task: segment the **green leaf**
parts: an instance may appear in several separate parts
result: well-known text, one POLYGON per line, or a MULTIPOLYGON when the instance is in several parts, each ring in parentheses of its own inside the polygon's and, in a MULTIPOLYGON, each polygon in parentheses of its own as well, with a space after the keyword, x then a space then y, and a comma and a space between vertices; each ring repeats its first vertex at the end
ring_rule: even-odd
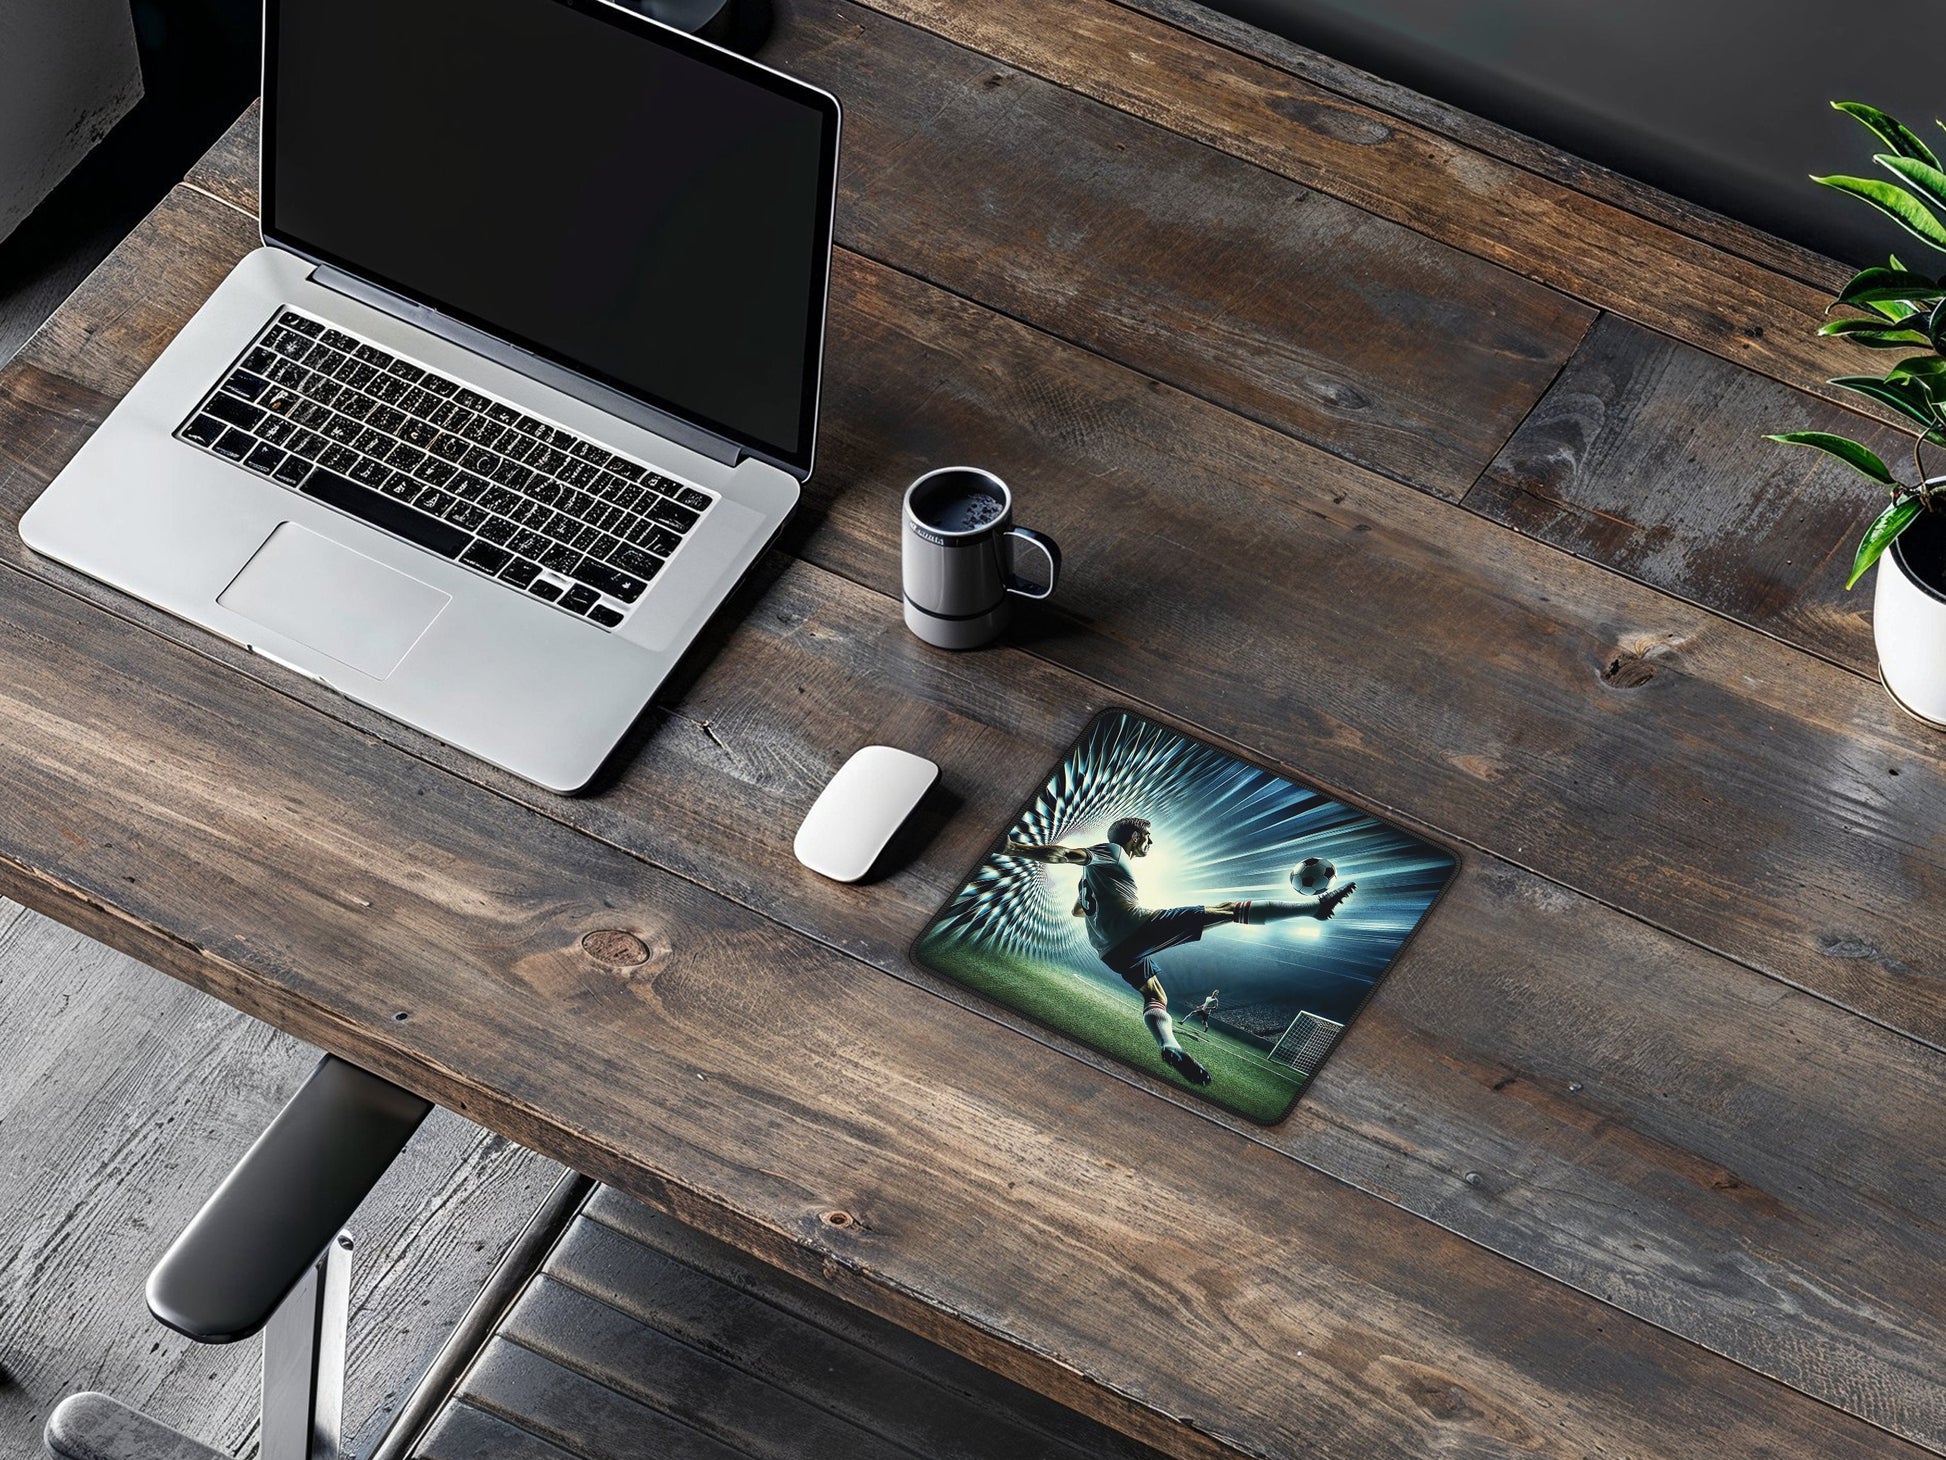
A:
POLYGON ((1879 559, 1890 545, 1923 510, 1923 503, 1918 497, 1893 502, 1877 517, 1864 534, 1855 553, 1852 569, 1845 586, 1848 591, 1879 559))
POLYGON ((1930 343, 1928 336, 1916 328, 1904 327, 1878 317, 1855 317, 1831 321, 1819 326, 1818 335, 1828 337, 1844 337, 1853 343, 1872 348, 1897 348, 1912 344, 1924 345, 1930 343))
POLYGON ((1946 301, 1943 301, 1929 312, 1922 325, 1935 351, 1946 349, 1946 345, 1942 345, 1942 338, 1946 338, 1946 301))
POLYGON ((1928 383, 1936 382, 1946 371, 1946 359, 1936 354, 1910 356, 1898 362, 1886 375, 1887 380, 1921 381, 1928 383))
POLYGON ((1832 101, 1833 108, 1854 117, 1897 154, 1916 159, 1937 167, 1939 161, 1920 137, 1895 119, 1873 107, 1859 102, 1832 101))
POLYGON ((1818 430, 1767 435, 1765 439, 1784 444, 1806 446, 1824 451, 1849 465, 1862 474, 1886 486, 1897 486, 1891 471, 1878 456, 1862 445, 1847 438, 1818 430))
POLYGON ((1879 154, 1873 159, 1901 178, 1914 190, 1921 201, 1930 207, 1946 209, 1946 173, 1936 166, 1914 158, 1879 154))
POLYGON ((1931 431, 1940 424, 1931 412, 1929 396, 1916 382, 1908 379, 1886 380, 1871 376, 1845 376, 1828 380, 1828 384, 1855 393, 1896 410, 1931 431))
POLYGON ((1946 229, 1927 208, 1903 188, 1877 180, 1835 175, 1811 179, 1820 184, 1862 199, 1884 213, 1930 246, 1946 252, 1946 229))
POLYGON ((1838 305, 1855 305, 1946 298, 1946 284, 1919 274, 1875 267, 1862 270, 1850 280, 1834 302, 1838 305))

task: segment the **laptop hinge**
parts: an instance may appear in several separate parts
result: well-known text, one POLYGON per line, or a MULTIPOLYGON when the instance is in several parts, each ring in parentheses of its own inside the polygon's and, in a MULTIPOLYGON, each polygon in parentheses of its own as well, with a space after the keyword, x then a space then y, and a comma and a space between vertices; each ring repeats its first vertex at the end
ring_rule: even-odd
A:
POLYGON ((310 276, 314 282, 429 332, 575 398, 727 466, 736 466, 747 453, 738 445, 574 371, 341 270, 320 263, 310 276))

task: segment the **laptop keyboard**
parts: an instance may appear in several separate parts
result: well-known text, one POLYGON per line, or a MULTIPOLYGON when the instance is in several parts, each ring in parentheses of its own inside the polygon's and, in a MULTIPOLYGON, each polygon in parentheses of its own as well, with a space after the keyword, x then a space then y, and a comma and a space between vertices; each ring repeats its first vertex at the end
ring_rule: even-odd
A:
POLYGON ((274 318, 177 432, 177 436, 262 476, 609 630, 617 627, 717 498, 301 313, 285 310, 274 318))

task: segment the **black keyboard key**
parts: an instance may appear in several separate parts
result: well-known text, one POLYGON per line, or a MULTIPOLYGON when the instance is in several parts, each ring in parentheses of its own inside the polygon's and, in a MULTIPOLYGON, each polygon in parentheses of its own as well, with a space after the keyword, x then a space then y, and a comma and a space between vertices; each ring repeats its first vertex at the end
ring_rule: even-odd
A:
POLYGON ((264 343, 267 347, 282 354, 293 357, 301 356, 310 346, 309 338, 292 331, 281 328, 272 330, 265 338, 264 343))
POLYGON ((360 360, 383 369, 391 364, 394 358, 387 352, 372 344, 364 343, 358 346, 355 353, 360 360))
POLYGON ((422 389, 437 397, 445 398, 453 395, 460 389, 456 382, 427 372, 420 384, 422 389))
POLYGON ((298 455, 287 455, 283 462, 272 474, 273 480, 290 487, 298 487, 312 469, 311 463, 298 455))
POLYGON ((332 472, 317 469, 305 482, 303 492, 449 559, 457 557, 470 539, 469 534, 448 524, 426 516, 377 492, 372 491, 332 472))
POLYGON ((460 560, 463 564, 476 568, 490 575, 497 574, 512 561, 512 554, 503 549, 482 541, 475 541, 461 555, 460 560))
POLYGON ((296 407, 301 403, 302 399, 298 394, 287 387, 271 387, 256 403, 271 414, 293 415, 296 407))
POLYGON ((491 420, 504 426, 512 426, 521 419, 520 413, 510 406, 499 402, 489 402, 483 411, 491 420))
POLYGON ((644 580, 652 579, 662 566, 662 561, 639 548, 621 545, 610 554, 608 560, 611 564, 627 573, 644 580))
POLYGON ((254 438, 244 431, 231 427, 211 447, 216 453, 232 460, 242 460, 256 444, 254 438))
POLYGON ((459 473, 453 478, 448 489, 458 496, 470 502, 478 501, 489 488, 489 484, 483 479, 464 473, 459 473))
POLYGON ((420 509, 432 514, 443 516, 456 500, 448 493, 436 487, 426 487, 421 490, 414 503, 420 509))
POLYGON ((466 451, 460 463, 468 470, 483 475, 491 476, 496 468, 501 465, 501 459, 492 452, 480 447, 475 447, 466 451))
POLYGON ((348 474, 352 480, 374 488, 382 487, 396 474, 381 462, 369 457, 361 457, 348 474))
POLYGON ((318 371, 329 372, 335 369, 346 358, 341 354, 320 343, 312 345, 302 356, 301 360, 307 367, 318 371))
POLYGON ((452 503, 442 514, 446 520, 466 530, 476 530, 490 519, 490 514, 477 504, 456 499, 452 503))
POLYGON ((693 487, 679 487, 673 493, 676 500, 683 506, 699 514, 707 509, 711 504, 713 499, 705 493, 693 487))
POLYGON ((408 387, 397 375, 388 373, 370 382, 365 388, 367 392, 377 399, 388 404, 395 404, 406 394, 408 387))
POLYGON ((481 415, 471 415, 464 423, 456 428, 457 432, 481 447, 491 448, 508 434, 507 428, 481 415))
POLYGON ((217 418, 206 414, 199 414, 180 429, 182 437, 201 446, 210 447, 222 436, 226 428, 223 422, 217 418))
POLYGON ((272 351, 259 347, 252 350, 241 363, 242 369, 261 375, 265 374, 270 368, 278 362, 279 357, 272 351))
POLYGON ((314 401, 304 400, 289 410, 290 417, 301 425, 314 430, 320 429, 323 423, 331 419, 331 413, 326 407, 314 401))
POLYGON ((310 372, 298 362, 288 359, 278 359, 264 373, 268 379, 278 384, 296 388, 302 386, 310 372))
POLYGON ((473 414, 462 407, 454 400, 449 399, 440 403, 426 414, 426 418, 443 429, 450 429, 458 432, 465 423, 475 419, 473 414))
POLYGON ((325 328, 320 337, 323 343, 342 351, 350 351, 355 349, 358 342, 348 335, 335 329, 325 328))
POLYGON ((311 338, 317 337, 325 328, 321 322, 287 311, 279 320, 280 325, 311 338))
POLYGON ((264 417, 265 413, 261 408, 232 396, 218 395, 209 401, 205 407, 206 413, 217 418, 230 425, 248 430, 254 428, 264 417))
POLYGON ((270 417, 259 425, 256 432, 259 438, 282 447, 302 431, 292 420, 270 417))
POLYGON ((412 474, 420 480, 430 485, 443 486, 456 475, 456 469, 450 464, 433 457, 427 457, 412 469, 412 474))
POLYGON ((698 514, 665 497, 660 497, 642 508, 643 515, 679 533, 687 532, 698 519, 698 514))
POLYGON ((496 513, 504 515, 516 508, 522 500, 518 495, 504 488, 494 487, 484 492, 478 499, 483 506, 496 513))
POLYGON ((394 444, 385 434, 369 427, 364 427, 350 444, 363 454, 381 456, 388 452, 394 444))
POLYGON ((452 398, 466 410, 478 412, 486 410, 492 403, 485 397, 477 392, 466 388, 459 388, 452 398))
POLYGON ((534 499, 550 506, 557 505, 570 489, 551 478, 535 478, 523 489, 534 499))
POLYGON ((492 479, 504 486, 538 495, 537 488, 540 482, 548 479, 537 478, 534 472, 523 465, 503 459, 500 465, 491 475, 492 479))
POLYGON ((551 447, 540 446, 525 458, 525 463, 535 471, 550 475, 556 474, 561 466, 569 460, 564 453, 551 447))
POLYGON ((541 560, 545 554, 554 549, 555 545, 542 535, 531 531, 517 531, 506 545, 523 556, 541 560))
POLYGON ((457 463, 469 452, 469 445, 463 438, 446 432, 436 437, 428 448, 435 455, 446 461, 457 463))
POLYGON ((398 469, 409 471, 425 459, 425 453, 410 445, 400 443, 392 447, 385 457, 387 463, 398 469))
POLYGON ((439 435, 438 429, 424 420, 408 419, 394 434, 418 447, 428 447, 439 435))
POLYGON ((560 585, 546 580, 536 580, 531 583, 530 590, 533 594, 549 601, 560 599, 563 591, 560 585))
POLYGON ((623 614, 603 604, 598 604, 588 610, 587 618, 603 627, 611 629, 620 625, 623 620, 623 614))
POLYGON ((381 404, 371 412, 366 419, 368 424, 374 428, 392 435, 398 435, 400 427, 405 424, 408 418, 400 411, 388 405, 381 404))
POLYGON ((539 555, 542 565, 562 575, 573 576, 573 570, 578 567, 581 561, 581 554, 560 544, 553 544, 539 555))
POLYGON ((224 391, 250 401, 256 401, 270 385, 262 377, 243 371, 238 371, 230 376, 222 387, 224 391))
POLYGON ((611 460, 608 467, 609 471, 632 483, 640 483, 647 473, 645 467, 615 455, 611 460))
POLYGON ((518 532, 516 524, 503 517, 492 517, 477 529, 480 536, 496 544, 507 544, 518 532))
POLYGON ((288 444, 292 453, 309 461, 315 461, 329 444, 324 438, 313 432, 302 431, 288 444))
POLYGON ((577 550, 591 549, 603 535, 594 527, 582 524, 568 540, 577 550))
POLYGON ((599 468, 607 466, 612 459, 612 454, 602 448, 584 440, 579 440, 571 448, 572 455, 599 468))
POLYGON ((568 575, 610 597, 632 604, 640 596, 648 584, 644 581, 619 572, 589 556, 568 571, 568 575))
POLYGON ((332 415, 317 430, 327 439, 340 444, 347 444, 355 440, 363 429, 358 423, 343 417, 332 415))
POLYGON ((403 472, 395 472, 386 478, 381 488, 389 497, 402 502, 411 503, 427 488, 403 472))
POLYGON ((336 404, 335 408, 342 414, 360 421, 365 421, 375 409, 377 403, 370 397, 360 392, 352 391, 342 397, 336 404))
POLYGON ((560 601, 561 606, 575 613, 584 613, 597 603, 597 595, 594 590, 583 585, 579 585, 569 589, 560 601))
POLYGON ((409 385, 416 385, 425 378, 426 371, 403 360, 396 360, 388 369, 388 373, 398 377, 409 385))
POLYGON ((287 454, 282 450, 269 444, 259 444, 243 458, 244 465, 253 470, 268 475, 281 465, 287 454))
POLYGON ((304 391, 310 400, 328 406, 334 403, 346 389, 335 381, 314 375, 304 386, 304 391))
POLYGON ((555 512, 543 519, 536 518, 537 529, 560 541, 566 542, 571 540, 575 532, 579 531, 583 524, 563 513, 555 512))
POLYGON ((540 570, 539 565, 528 560, 515 558, 500 571, 499 578, 517 587, 524 588, 534 581, 540 570))
POLYGON ((584 460, 571 460, 565 464, 557 474, 560 479, 577 488, 586 489, 600 480, 602 474, 599 468, 592 463, 584 460))
POLYGON ((585 521, 591 512, 598 504, 596 499, 584 492, 569 489, 564 491, 556 504, 560 510, 585 521))
POLYGON ((357 453, 340 444, 334 444, 327 447, 317 458, 318 464, 331 471, 342 473, 348 471, 357 464, 358 458, 357 453))
POLYGON ((680 538, 667 529, 644 519, 641 525, 628 534, 627 541, 633 545, 665 558, 680 545, 680 538))

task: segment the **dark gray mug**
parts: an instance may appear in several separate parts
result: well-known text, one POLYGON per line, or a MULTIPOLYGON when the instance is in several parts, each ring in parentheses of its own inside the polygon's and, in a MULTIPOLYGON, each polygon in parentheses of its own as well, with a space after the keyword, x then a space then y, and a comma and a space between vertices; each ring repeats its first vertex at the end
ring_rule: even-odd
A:
POLYGON ((929 644, 946 649, 968 649, 989 643, 1007 628, 1013 598, 1046 599, 1058 581, 1061 560, 1058 546, 1044 535, 1011 524, 1011 493, 999 476, 973 467, 944 467, 923 474, 907 488, 902 515, 902 559, 905 621, 912 632, 929 644), (1024 579, 1016 570, 1023 554, 1042 571, 1024 579))

